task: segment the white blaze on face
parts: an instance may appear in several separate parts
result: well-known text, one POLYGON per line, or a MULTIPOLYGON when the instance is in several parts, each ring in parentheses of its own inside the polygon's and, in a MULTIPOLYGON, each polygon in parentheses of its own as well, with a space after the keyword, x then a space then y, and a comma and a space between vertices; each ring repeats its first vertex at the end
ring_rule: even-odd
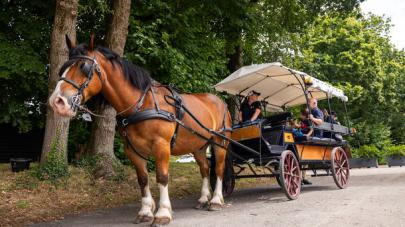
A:
MULTIPOLYGON (((69 117, 73 117, 76 113, 71 110, 71 107, 67 100, 67 98, 62 95, 61 90, 61 85, 65 82, 62 80, 57 83, 57 84, 54 91, 53 92, 49 99, 49 103, 53 110, 60 115, 69 117)), ((69 71, 71 67, 68 67, 64 72, 61 77, 66 77, 67 72, 69 71)))
MULTIPOLYGON (((59 95, 61 95, 61 93, 60 88, 63 82, 64 82, 63 80, 59 80, 52 94, 49 99, 49 102, 52 107, 53 107, 54 102, 55 98, 59 95)), ((66 77, 67 72, 69 71, 71 67, 68 67, 64 72, 61 77, 62 78, 66 77)))

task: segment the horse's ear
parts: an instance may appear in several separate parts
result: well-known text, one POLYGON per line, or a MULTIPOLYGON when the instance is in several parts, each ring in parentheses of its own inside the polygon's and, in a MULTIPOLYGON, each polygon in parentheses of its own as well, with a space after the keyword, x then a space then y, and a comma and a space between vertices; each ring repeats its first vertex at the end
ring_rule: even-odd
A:
POLYGON ((88 49, 89 51, 93 51, 94 49, 94 34, 93 32, 90 36, 89 46, 88 49))
POLYGON ((67 46, 69 50, 75 47, 75 43, 71 41, 68 35, 66 33, 65 37, 67 46))

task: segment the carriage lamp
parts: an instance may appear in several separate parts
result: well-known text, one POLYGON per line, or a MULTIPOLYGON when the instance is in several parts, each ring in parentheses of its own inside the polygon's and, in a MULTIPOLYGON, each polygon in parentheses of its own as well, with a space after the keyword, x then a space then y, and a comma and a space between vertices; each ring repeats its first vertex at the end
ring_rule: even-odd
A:
POLYGON ((305 85, 309 86, 313 85, 313 81, 312 77, 308 76, 306 76, 305 75, 304 80, 305 85))

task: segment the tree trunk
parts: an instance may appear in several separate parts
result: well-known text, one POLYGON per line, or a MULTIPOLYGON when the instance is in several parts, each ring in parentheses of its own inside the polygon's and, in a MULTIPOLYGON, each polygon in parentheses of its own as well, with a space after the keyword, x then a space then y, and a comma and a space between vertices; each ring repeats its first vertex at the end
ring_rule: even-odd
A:
MULTIPOLYGON (((232 73, 237 70, 243 66, 243 51, 241 43, 241 29, 235 31, 240 31, 240 33, 238 34, 228 35, 228 37, 226 37, 227 41, 227 45, 226 52, 228 59, 228 69, 230 73, 232 73)), ((228 108, 230 110, 232 118, 235 121, 232 123, 238 123, 236 122, 242 119, 237 119, 237 116, 239 111, 238 102, 239 102, 237 97, 235 96, 231 96, 229 100, 227 100, 228 108)))
MULTIPOLYGON (((50 59, 50 74, 49 79, 48 96, 51 95, 59 79, 58 73, 63 63, 68 60, 68 49, 66 45, 65 38, 66 33, 75 42, 76 32, 75 28, 77 17, 78 0, 57 0, 52 34, 51 38, 50 59)), ((69 119, 61 117, 55 114, 48 103, 47 108, 46 126, 41 158, 41 164, 45 163, 52 147, 52 143, 56 145, 56 149, 65 153, 67 158, 67 142, 69 127, 69 119)))
POLYGON ((243 55, 242 47, 240 43, 236 44, 235 44, 233 52, 228 54, 229 61, 228 62, 228 70, 232 73, 237 70, 243 66, 243 58, 242 53, 243 55))
MULTIPOLYGON (((113 164, 115 160, 114 150, 114 139, 116 122, 115 118, 116 112, 112 106, 101 100, 98 100, 96 104, 96 111, 102 115, 107 116, 104 118, 98 118, 96 117, 92 125, 92 130, 90 144, 90 153, 97 155, 101 158, 99 167, 95 173, 97 177, 106 177, 115 175, 113 164)), ((123 55, 128 31, 129 19, 131 3, 131 0, 114 0, 112 3, 112 14, 108 30, 106 36, 106 46, 111 49, 121 56, 123 55)))

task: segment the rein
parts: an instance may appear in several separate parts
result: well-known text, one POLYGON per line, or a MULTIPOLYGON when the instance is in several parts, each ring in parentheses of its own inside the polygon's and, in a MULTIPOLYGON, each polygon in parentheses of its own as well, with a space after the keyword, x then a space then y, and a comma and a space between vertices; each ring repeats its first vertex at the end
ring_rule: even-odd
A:
MULTIPOLYGON (((175 144, 179 125, 193 134, 207 141, 207 144, 211 144, 227 149, 224 145, 217 143, 210 137, 206 137, 187 125, 181 120, 186 112, 201 128, 202 128, 212 136, 214 135, 230 140, 220 133, 223 132, 232 130, 225 127, 225 116, 224 114, 223 128, 218 132, 208 128, 201 123, 182 102, 181 96, 170 86, 165 86, 171 93, 171 95, 164 95, 164 99, 167 103, 175 108, 175 114, 162 109, 161 110, 157 101, 154 87, 155 85, 151 82, 143 91, 143 93, 136 102, 118 113, 117 114, 117 123, 121 130, 122 137, 125 137, 128 146, 140 157, 146 161, 149 157, 145 157, 135 149, 128 134, 127 127, 128 125, 151 119, 158 119, 176 123, 175 131, 170 142, 172 148, 175 144), (140 111, 140 110, 144 103, 147 93, 151 91, 154 107, 155 108, 140 111), (132 108, 134 108, 128 117, 119 116, 132 108)), ((106 118, 107 116, 94 113, 86 107, 80 104, 84 94, 84 90, 89 84, 93 78, 94 72, 95 70, 101 82, 103 83, 100 66, 94 56, 93 58, 83 55, 78 55, 69 60, 77 60, 72 64, 76 64, 80 60, 85 60, 84 64, 80 66, 82 71, 86 76, 86 80, 83 84, 79 85, 75 82, 65 77, 58 79, 70 84, 77 89, 77 93, 70 97, 68 101, 74 111, 78 109, 86 112, 91 115, 102 118, 106 118), (87 63, 91 60, 91 64, 87 63)))

